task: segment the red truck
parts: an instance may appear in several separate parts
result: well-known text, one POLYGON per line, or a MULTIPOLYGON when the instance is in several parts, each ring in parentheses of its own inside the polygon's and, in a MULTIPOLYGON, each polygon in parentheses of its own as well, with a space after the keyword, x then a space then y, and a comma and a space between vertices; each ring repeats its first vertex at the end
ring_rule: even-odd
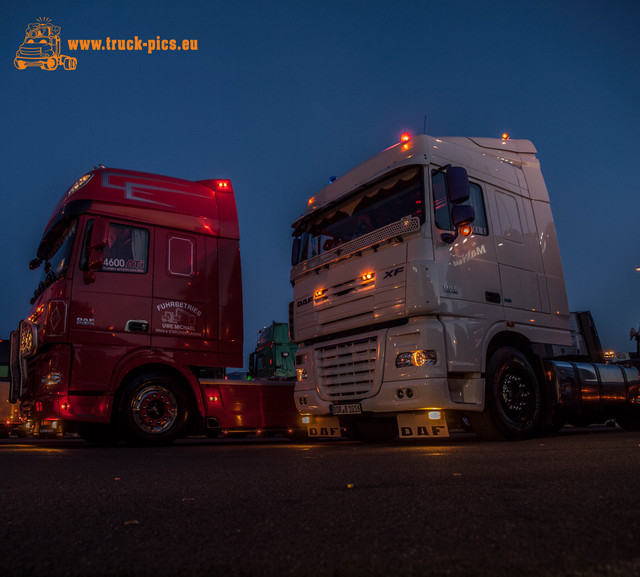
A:
POLYGON ((226 431, 243 432, 261 430, 288 432, 300 426, 293 400, 293 382, 226 381, 225 368, 242 366, 243 329, 239 230, 234 192, 230 180, 191 181, 100 166, 80 178, 61 198, 47 226, 31 268, 43 267, 42 279, 32 298, 30 314, 11 335, 10 372, 10 402, 20 401, 24 416, 36 422, 61 421, 65 431, 76 431, 89 441, 107 444, 123 440, 136 444, 166 444, 185 434, 216 434, 226 431))

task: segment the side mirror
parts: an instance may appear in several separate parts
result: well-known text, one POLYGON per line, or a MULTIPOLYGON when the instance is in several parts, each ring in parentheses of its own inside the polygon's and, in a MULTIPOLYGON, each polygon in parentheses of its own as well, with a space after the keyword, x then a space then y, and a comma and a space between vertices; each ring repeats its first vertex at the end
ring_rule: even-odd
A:
POLYGON ((108 244, 109 222, 103 218, 99 217, 94 220, 90 234, 87 247, 89 254, 87 261, 87 269, 84 273, 84 280, 87 285, 95 282, 95 271, 101 269, 104 263, 104 253, 102 249, 108 244))
POLYGON ((470 196, 470 189, 467 171, 462 167, 449 167, 446 172, 446 180, 448 196, 452 204, 457 205, 466 202, 470 196))
POLYGON ((447 170, 447 182, 449 199, 453 205, 451 208, 451 222, 456 230, 453 233, 449 232, 445 232, 440 235, 441 239, 449 245, 457 238, 461 228, 469 225, 476 219, 476 212, 472 205, 464 204, 460 204, 469 200, 470 193, 469 186, 469 179, 467 176, 467 171, 461 167, 454 166, 447 170))
POLYGON ((452 207, 451 215, 452 222, 456 229, 466 225, 470 224, 474 221, 475 217, 475 211, 473 206, 467 205, 456 205, 452 207))
POLYGON ((103 248, 108 244, 109 223, 106 219, 99 217, 94 220, 88 248, 98 250, 103 248))

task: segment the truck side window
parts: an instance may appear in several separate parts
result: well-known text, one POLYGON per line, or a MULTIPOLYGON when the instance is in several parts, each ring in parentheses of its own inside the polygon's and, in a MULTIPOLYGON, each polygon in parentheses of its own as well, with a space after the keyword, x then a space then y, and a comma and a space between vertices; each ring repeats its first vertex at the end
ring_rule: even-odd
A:
MULTIPOLYGON (((432 183, 434 207, 434 218, 436 227, 441 230, 453 230, 450 213, 451 213, 451 207, 447 195, 445 174, 440 171, 432 171, 432 183)), ((465 204, 473 206, 475 213, 475 218, 472 225, 473 233, 484 236, 488 235, 488 229, 482 189, 477 183, 470 182, 470 198, 465 204)))
MULTIPOLYGON (((149 231, 145 229, 112 223, 110 222, 107 245, 102 249, 104 256, 104 263, 98 272, 118 272, 142 274, 147 272, 148 260, 149 231)), ((85 238, 83 256, 81 267, 85 271, 87 267, 88 251, 87 247, 91 232, 93 222, 89 222, 85 238)))

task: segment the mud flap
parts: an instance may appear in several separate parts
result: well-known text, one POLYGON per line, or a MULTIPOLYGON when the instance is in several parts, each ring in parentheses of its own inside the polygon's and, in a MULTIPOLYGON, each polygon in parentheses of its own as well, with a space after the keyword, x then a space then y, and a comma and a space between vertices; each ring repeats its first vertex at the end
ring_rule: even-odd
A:
POLYGON ((433 412, 409 413, 401 413, 397 415, 398 431, 398 435, 400 439, 439 438, 445 438, 450 436, 445 416, 442 411, 431 411, 433 412))
POLYGON ((312 421, 307 428, 308 436, 315 438, 321 437, 340 438, 342 435, 339 421, 337 417, 329 416, 331 417, 314 417, 312 421))

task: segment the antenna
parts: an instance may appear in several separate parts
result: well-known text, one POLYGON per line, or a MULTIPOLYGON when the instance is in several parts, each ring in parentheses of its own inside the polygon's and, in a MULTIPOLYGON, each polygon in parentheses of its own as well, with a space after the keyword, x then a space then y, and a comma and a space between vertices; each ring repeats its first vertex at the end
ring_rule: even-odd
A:
POLYGON ((427 122, 427 116, 425 113, 424 120, 423 134, 426 134, 427 122))

